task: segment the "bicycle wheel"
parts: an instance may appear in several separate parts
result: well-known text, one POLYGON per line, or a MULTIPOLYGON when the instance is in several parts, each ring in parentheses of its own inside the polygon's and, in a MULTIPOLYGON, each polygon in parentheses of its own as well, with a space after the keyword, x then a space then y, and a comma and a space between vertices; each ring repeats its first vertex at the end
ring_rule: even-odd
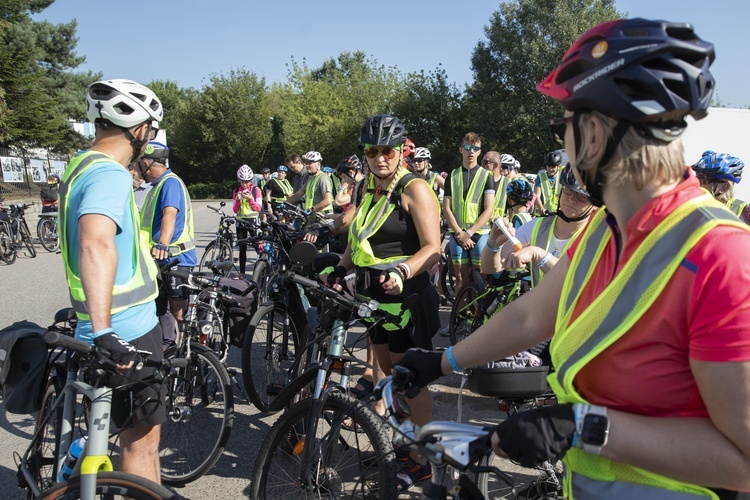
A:
POLYGON ((41 218, 37 226, 37 232, 40 242, 44 249, 50 252, 56 252, 59 247, 59 241, 57 231, 57 224, 55 219, 48 217, 41 218))
POLYGON ((62 405, 53 411, 53 407, 59 395, 53 379, 49 379, 42 397, 40 409, 36 419, 34 433, 34 445, 30 454, 28 464, 36 483, 43 492, 57 482, 54 471, 59 445, 60 425, 62 417, 62 405))
POLYGON ((483 313, 480 303, 476 299, 481 293, 478 285, 474 282, 470 282, 459 292, 454 301, 451 312, 449 323, 449 335, 451 344, 455 345, 472 333, 476 318, 483 313))
POLYGON ((292 372, 296 354, 300 354, 300 340, 304 338, 302 328, 284 305, 272 303, 259 307, 249 324, 244 336, 242 351, 242 373, 245 390, 253 404, 262 412, 268 411, 269 404, 284 386, 298 374, 292 372), (288 329, 285 341, 284 328, 288 321, 288 329))
POLYGON ((453 265, 449 257, 442 261, 442 266, 440 278, 442 287, 446 297, 449 300, 453 300, 455 296, 455 275, 453 265))
POLYGON ((206 263, 211 260, 224 261, 229 261, 233 260, 233 253, 231 245, 226 240, 215 240, 209 243, 208 243, 200 260, 199 271, 203 271, 207 270, 206 263))
POLYGON ((35 258, 37 254, 31 235, 25 220, 21 222, 19 227, 20 235, 31 258, 35 258))
POLYGON ((381 418, 354 398, 338 392, 331 392, 328 397, 317 420, 314 440, 306 439, 309 416, 315 401, 311 398, 305 399, 290 407, 274 425, 261 446, 255 465, 251 486, 251 498, 261 499, 306 498, 374 498, 387 499, 396 498, 396 463, 391 443, 381 418), (300 479, 305 455, 304 448, 309 445, 314 445, 314 456, 308 484, 301 484, 300 479))
MULTIPOLYGON (((98 472, 96 482, 96 490, 97 498, 123 498, 143 500, 175 499, 175 494, 164 487, 144 478, 129 473, 113 471, 114 472, 98 472)), ((76 476, 68 482, 60 483, 48 490, 43 492, 38 498, 43 500, 64 499, 81 499, 81 493, 80 476, 76 476)))
POLYGON ((0 228, 0 258, 9 265, 13 264, 16 260, 17 256, 17 248, 13 244, 12 238, 8 232, 4 229, 0 228))
MULTIPOLYGON (((165 382, 167 386, 167 421, 161 426, 160 457, 162 482, 169 484, 185 484, 201 477, 217 462, 225 447, 232 429, 234 404, 231 382, 226 369, 209 348, 192 342, 190 360, 187 367, 178 369, 176 374, 169 377, 165 382)), ((182 350, 172 346, 164 352, 165 358, 184 357, 182 350)))
MULTIPOLYGON (((548 462, 538 469, 538 476, 529 483, 523 483, 513 488, 503 480, 492 473, 486 472, 475 474, 474 481, 485 498, 499 498, 512 497, 521 500, 531 500, 562 499, 562 486, 560 476, 561 472, 548 462)), ((511 461, 499 457, 492 451, 489 456, 485 456, 478 461, 480 467, 492 466, 505 471, 514 465, 511 461)), ((530 474, 534 470, 529 470, 530 474)))

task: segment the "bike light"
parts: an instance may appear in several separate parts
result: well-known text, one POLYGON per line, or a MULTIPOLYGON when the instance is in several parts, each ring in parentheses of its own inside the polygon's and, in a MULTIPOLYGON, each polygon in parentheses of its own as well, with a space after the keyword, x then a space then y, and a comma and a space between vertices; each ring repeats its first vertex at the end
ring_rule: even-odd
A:
POLYGON ((201 321, 199 326, 200 330, 203 335, 209 335, 212 333, 213 329, 211 322, 205 321, 201 321))
POLYGON ((369 308, 369 304, 364 304, 360 303, 357 308, 357 315, 361 318, 368 318, 372 316, 373 309, 369 308))
POLYGON ((367 307, 372 311, 374 311, 378 310, 379 306, 379 302, 375 300, 371 300, 367 303, 367 307))

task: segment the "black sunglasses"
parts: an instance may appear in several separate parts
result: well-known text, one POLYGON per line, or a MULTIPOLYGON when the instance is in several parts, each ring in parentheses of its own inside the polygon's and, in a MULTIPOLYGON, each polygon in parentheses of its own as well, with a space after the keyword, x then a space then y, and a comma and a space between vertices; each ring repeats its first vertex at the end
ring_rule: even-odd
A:
POLYGON ((561 117, 550 119, 548 123, 549 130, 551 134, 553 141, 560 146, 564 146, 564 139, 567 123, 571 122, 576 115, 575 114, 567 117, 561 117))

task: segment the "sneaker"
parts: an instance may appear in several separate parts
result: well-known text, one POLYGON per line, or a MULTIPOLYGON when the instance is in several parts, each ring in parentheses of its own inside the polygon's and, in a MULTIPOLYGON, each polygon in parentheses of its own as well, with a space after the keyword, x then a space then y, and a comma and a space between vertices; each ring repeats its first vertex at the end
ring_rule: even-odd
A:
POLYGON ((402 463, 399 471, 396 476, 397 492, 401 493, 410 489, 415 485, 420 482, 430 479, 432 475, 430 463, 422 465, 410 458, 408 461, 402 463))
POLYGON ((437 335, 441 336, 442 337, 449 337, 450 335, 449 331, 450 329, 449 325, 447 325, 442 327, 437 331, 437 335))

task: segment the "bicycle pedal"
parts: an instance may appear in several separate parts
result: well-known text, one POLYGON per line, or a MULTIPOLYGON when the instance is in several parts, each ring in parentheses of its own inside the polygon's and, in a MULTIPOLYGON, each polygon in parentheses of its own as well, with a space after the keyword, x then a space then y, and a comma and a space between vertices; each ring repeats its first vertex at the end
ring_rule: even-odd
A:
POLYGON ((236 369, 227 367, 227 372, 230 377, 231 378, 232 378, 236 377, 238 373, 236 369))
POLYGON ((270 396, 275 396, 279 394, 284 388, 285 386, 281 384, 276 383, 272 383, 267 386, 266 390, 266 394, 270 396))

